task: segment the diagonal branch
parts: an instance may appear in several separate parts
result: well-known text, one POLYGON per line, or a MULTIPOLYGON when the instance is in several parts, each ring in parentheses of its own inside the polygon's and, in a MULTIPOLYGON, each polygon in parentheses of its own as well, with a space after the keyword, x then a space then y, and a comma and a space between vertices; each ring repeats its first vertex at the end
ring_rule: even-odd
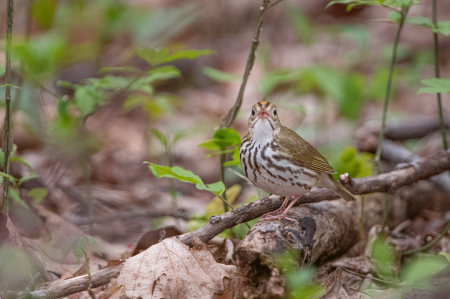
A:
MULTIPOLYGON (((404 168, 385 173, 362 178, 356 178, 351 180, 351 186, 346 186, 354 195, 378 192, 392 192, 401 187, 415 182, 419 180, 425 180, 450 169, 450 151, 446 150, 435 154, 404 168)), ((243 206, 219 216, 212 216, 209 222, 205 225, 192 233, 188 233, 177 237, 182 242, 186 244, 190 244, 194 235, 206 242, 225 230, 230 228, 240 223, 246 222, 261 216, 280 207, 283 201, 282 197, 273 195, 243 206)), ((298 201, 296 205, 334 199, 338 198, 336 194, 329 189, 318 188, 308 193, 304 194, 298 201)))
MULTIPOLYGON (((248 56, 245 70, 239 92, 235 103, 228 113, 226 117, 222 121, 221 127, 229 127, 232 123, 236 117, 241 106, 245 89, 247 82, 249 76, 254 63, 255 57, 255 52, 259 45, 259 37, 263 22, 265 13, 268 9, 270 4, 270 0, 263 0, 261 5, 257 23, 255 30, 251 48, 248 56)), ((274 4, 278 3, 279 1, 275 3, 274 4)))

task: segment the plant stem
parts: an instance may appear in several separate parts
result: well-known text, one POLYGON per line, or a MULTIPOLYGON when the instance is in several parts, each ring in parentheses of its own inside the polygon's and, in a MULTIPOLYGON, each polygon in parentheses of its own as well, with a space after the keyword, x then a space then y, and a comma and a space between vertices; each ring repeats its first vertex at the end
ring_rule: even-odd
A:
POLYGON ((268 9, 270 4, 270 0, 263 0, 261 5, 258 19, 253 38, 252 44, 247 60, 246 66, 238 95, 234 105, 230 110, 227 115, 222 122, 221 127, 229 127, 232 123, 236 117, 241 106, 245 89, 247 82, 249 76, 254 63, 255 57, 255 53, 259 45, 259 37, 263 22, 265 13, 268 9))
MULTIPOLYGON (((438 242, 446 235, 450 228, 450 222, 449 220, 446 226, 439 236, 429 243, 417 249, 406 251, 402 255, 408 255, 427 250, 438 242)), ((446 137, 445 121, 444 120, 441 101, 441 93, 437 93, 437 98, 441 128, 443 144, 444 151, 448 149, 446 137)), ((438 33, 434 31, 434 42, 435 64, 435 77, 440 78, 439 54, 439 50, 438 33)), ((437 27, 437 1, 433 0, 433 24, 436 29, 437 27)))
MULTIPOLYGON (((85 157, 81 159, 83 159, 82 163, 83 173, 85 183, 86 191, 86 198, 88 202, 88 215, 90 219, 94 219, 93 207, 92 190, 92 186, 90 173, 89 162, 88 156, 85 157)), ((93 233, 93 225, 94 221, 89 224, 89 234, 92 235, 93 233)))
POLYGON ((437 243, 446 235, 450 228, 450 221, 449 221, 446 226, 443 230, 439 235, 438 237, 437 237, 427 244, 421 247, 416 249, 410 250, 403 252, 403 255, 409 255, 424 251, 435 245, 437 243))
POLYGON ((229 211, 228 206, 225 202, 227 199, 226 192, 225 173, 225 168, 224 164, 226 159, 226 154, 224 153, 223 152, 220 156, 220 174, 221 180, 223 183, 225 187, 225 191, 223 194, 224 199, 225 201, 223 203, 225 213, 229 211))
MULTIPOLYGON (((448 148, 446 137, 446 133, 445 122, 443 115, 441 99, 441 93, 437 93, 437 98, 439 113, 441 128, 443 143, 444 150, 447 150, 448 148)), ((439 50, 438 33, 434 31, 434 42, 435 64, 435 76, 436 78, 440 78, 439 54, 439 50)), ((433 0, 433 23, 435 28, 437 28, 437 1, 433 0)))
MULTIPOLYGON (((401 16, 397 30, 393 48, 393 52, 390 67, 387 85, 383 110, 381 127, 379 135, 377 148, 375 156, 374 161, 378 169, 378 173, 382 173, 382 168, 380 159, 381 155, 382 143, 384 138, 384 134, 386 125, 386 119, 389 101, 390 96, 391 92, 392 82, 394 69, 397 57, 397 51, 401 33, 406 17, 407 13, 409 9, 409 6, 403 6, 401 10, 401 16)), ((388 224, 389 212, 389 195, 385 193, 384 196, 385 198, 383 215, 382 232, 384 232, 384 227, 388 224)))
MULTIPOLYGON (((4 123, 3 149, 4 153, 4 173, 9 174, 9 164, 11 133, 10 123, 11 121, 10 109, 11 95, 11 56, 10 58, 11 52, 12 26, 13 24, 13 0, 8 0, 7 7, 7 23, 6 46, 6 68, 5 85, 6 83, 5 91, 5 107, 6 111, 4 123)), ((8 205, 9 191, 9 178, 4 176, 2 210, 2 211, 7 212, 8 205)))

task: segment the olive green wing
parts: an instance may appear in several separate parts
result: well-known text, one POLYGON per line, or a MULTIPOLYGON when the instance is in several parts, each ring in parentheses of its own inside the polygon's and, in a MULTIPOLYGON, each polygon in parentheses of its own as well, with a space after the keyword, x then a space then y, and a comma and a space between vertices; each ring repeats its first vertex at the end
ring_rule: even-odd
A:
POLYGON ((312 146, 306 141, 293 131, 283 126, 282 127, 277 139, 280 149, 281 156, 287 160, 295 165, 305 167, 312 170, 317 172, 330 173, 336 173, 334 169, 330 166, 326 159, 312 146))

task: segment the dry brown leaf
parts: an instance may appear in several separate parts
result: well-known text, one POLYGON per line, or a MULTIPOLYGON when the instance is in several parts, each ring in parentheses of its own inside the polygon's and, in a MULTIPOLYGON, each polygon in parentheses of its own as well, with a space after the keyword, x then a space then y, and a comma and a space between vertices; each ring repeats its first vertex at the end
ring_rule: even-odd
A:
POLYGON ((176 238, 169 238, 151 247, 145 251, 127 260, 118 277, 117 285, 123 286, 127 297, 131 299, 135 299, 140 297, 144 299, 175 299, 179 298, 188 299, 208 299, 213 298, 215 293, 219 294, 226 290, 236 271, 236 267, 231 265, 225 265, 217 263, 214 258, 208 250, 207 245, 197 238, 193 240, 193 246, 191 249, 184 244, 179 242, 176 238))

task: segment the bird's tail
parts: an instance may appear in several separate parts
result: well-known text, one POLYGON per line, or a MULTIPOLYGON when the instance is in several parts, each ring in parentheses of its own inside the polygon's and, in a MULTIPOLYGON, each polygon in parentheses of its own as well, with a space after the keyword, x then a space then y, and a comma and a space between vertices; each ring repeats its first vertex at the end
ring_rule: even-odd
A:
POLYGON ((322 173, 319 181, 319 185, 330 189, 336 193, 339 196, 344 199, 348 201, 355 201, 356 199, 354 195, 350 192, 341 184, 337 181, 335 180, 331 174, 322 173))

